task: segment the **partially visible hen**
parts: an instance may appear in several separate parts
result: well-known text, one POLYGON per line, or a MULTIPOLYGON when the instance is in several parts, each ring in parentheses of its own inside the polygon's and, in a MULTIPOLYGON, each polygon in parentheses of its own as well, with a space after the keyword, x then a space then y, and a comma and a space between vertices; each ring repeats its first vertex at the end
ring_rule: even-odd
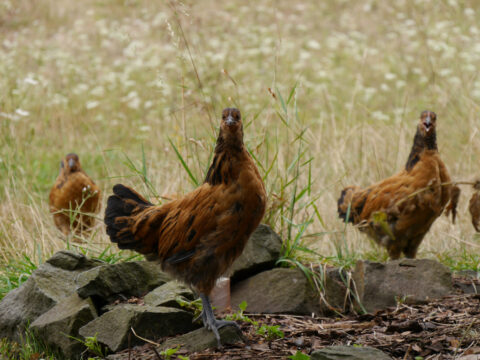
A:
POLYGON ((480 181, 478 180, 477 180, 474 185, 474 192, 469 202, 469 211, 471 215, 472 223, 474 227, 477 232, 480 232, 480 181))
POLYGON ((346 187, 341 193, 338 203, 338 209, 339 217, 358 226, 360 230, 366 233, 379 244, 385 246, 391 259, 398 259, 402 253, 409 258, 415 258, 419 245, 435 220, 443 211, 448 204, 448 211, 452 213, 453 221, 456 214, 456 206, 460 192, 459 188, 452 185, 448 172, 438 153, 436 138, 436 113, 429 111, 422 111, 411 151, 404 169, 397 174, 380 182, 363 189, 356 186, 346 187))
POLYGON ((80 163, 78 155, 70 152, 60 163, 60 172, 51 190, 49 197, 50 211, 53 215, 55 225, 64 235, 68 235, 72 229, 76 232, 86 230, 92 227, 95 220, 90 213, 97 213, 100 209, 100 189, 83 170, 80 163))
POLYGON ((223 112, 213 161, 207 173, 204 183, 193 191, 164 205, 155 206, 133 190, 121 184, 114 185, 113 195, 109 197, 105 214, 105 222, 111 241, 118 244, 119 249, 131 249, 146 255, 147 259, 158 261, 164 270, 189 285, 200 294, 203 305, 202 317, 205 328, 212 329, 221 347, 218 329, 226 325, 233 325, 238 327, 237 323, 215 319, 208 297, 217 280, 241 253, 249 237, 258 225, 264 215, 266 203, 266 194, 264 184, 255 164, 245 147, 243 140, 243 128, 239 109, 227 108, 223 112))

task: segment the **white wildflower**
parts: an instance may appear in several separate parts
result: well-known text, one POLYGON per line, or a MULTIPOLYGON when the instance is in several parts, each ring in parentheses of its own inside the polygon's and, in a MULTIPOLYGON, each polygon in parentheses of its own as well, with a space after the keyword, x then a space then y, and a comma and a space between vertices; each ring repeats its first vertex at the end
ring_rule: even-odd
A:
POLYGON ((384 84, 381 84, 380 88, 381 90, 386 92, 390 90, 390 88, 387 84, 383 83, 384 84))
POLYGON ((307 51, 301 50, 299 56, 299 60, 302 61, 309 60, 311 58, 311 54, 307 51))
POLYGON ((451 74, 452 72, 453 71, 449 68, 443 68, 445 69, 441 69, 438 73, 440 76, 445 77, 451 74))
POLYGON ((389 120, 389 116, 380 111, 376 111, 372 112, 372 118, 373 118, 377 120, 383 121, 387 121, 389 120))
POLYGON ((464 10, 464 14, 469 17, 474 17, 475 15, 475 10, 471 8, 465 8, 464 10))
POLYGON ((396 79, 397 76, 393 73, 386 73, 385 75, 385 79, 388 80, 392 80, 396 79))
POLYGON ((83 83, 81 83, 79 84, 73 88, 72 92, 76 95, 79 95, 87 91, 88 89, 88 85, 83 83))
POLYGON ((306 45, 307 45, 307 47, 314 50, 318 50, 321 49, 321 46, 319 42, 315 40, 311 39, 313 40, 309 40, 306 45))
POLYGON ((96 108, 100 103, 97 101, 89 101, 86 103, 86 107, 88 110, 96 108))
POLYGON ((31 114, 27 111, 19 108, 15 110, 15 113, 19 115, 24 117, 29 115, 31 114))
POLYGON ((105 92, 103 87, 101 86, 97 86, 91 90, 90 93, 91 95, 100 97, 104 95, 105 92))
POLYGON ((32 85, 37 85, 38 83, 39 82, 31 77, 26 77, 24 80, 25 83, 32 85))

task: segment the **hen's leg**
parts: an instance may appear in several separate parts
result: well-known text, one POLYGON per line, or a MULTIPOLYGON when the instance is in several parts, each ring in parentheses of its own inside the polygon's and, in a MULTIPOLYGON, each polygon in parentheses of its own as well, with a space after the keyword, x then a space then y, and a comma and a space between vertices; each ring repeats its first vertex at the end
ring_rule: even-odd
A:
POLYGON ((200 292, 200 297, 202 301, 203 309, 201 314, 205 327, 213 332, 217 340, 218 346, 220 349, 222 346, 220 336, 218 330, 225 326, 233 326, 237 328, 237 329, 241 331, 239 326, 236 322, 232 321, 219 320, 215 319, 215 317, 208 296, 200 292))
POLYGON ((410 240, 407 246, 403 251, 407 259, 408 258, 415 258, 418 250, 418 248, 422 240, 424 235, 422 234, 417 236, 410 240))

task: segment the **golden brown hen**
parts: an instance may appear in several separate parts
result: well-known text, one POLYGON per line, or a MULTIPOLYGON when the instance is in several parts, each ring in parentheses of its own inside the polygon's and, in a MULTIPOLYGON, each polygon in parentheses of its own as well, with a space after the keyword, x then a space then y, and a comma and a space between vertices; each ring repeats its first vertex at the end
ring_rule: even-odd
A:
POLYGON ((113 189, 114 195, 109 197, 105 214, 105 223, 112 242, 117 243, 120 249, 131 249, 146 255, 147 259, 159 261, 164 270, 189 285, 198 292, 203 304, 202 318, 205 327, 212 330, 221 346, 218 329, 226 325, 233 325, 238 327, 237 323, 215 319, 208 297, 218 277, 224 273, 241 253, 249 237, 258 225, 264 215, 266 202, 266 194, 264 185, 257 169, 243 142, 243 127, 239 110, 232 108, 224 109, 213 160, 203 184, 183 197, 161 206, 153 205, 132 189, 120 184, 115 185, 113 189))
POLYGON ((472 223, 474 227, 477 232, 480 232, 480 181, 478 180, 477 180, 474 185, 474 192, 469 202, 469 211, 471 215, 472 223))
POLYGON ((436 113, 429 111, 423 111, 415 135, 413 145, 404 170, 393 176, 364 189, 354 186, 346 187, 342 192, 338 202, 338 212, 340 218, 359 226, 360 231, 365 232, 379 244, 387 248, 390 258, 395 259, 399 258, 402 252, 409 258, 415 258, 419 245, 435 220, 442 212, 450 200, 448 208, 454 220, 456 213, 456 206, 460 191, 458 187, 451 185, 448 172, 438 153, 436 138, 436 113))
POLYGON ((93 226, 95 219, 87 213, 97 213, 100 209, 100 189, 83 170, 80 164, 78 155, 70 152, 60 164, 60 172, 51 190, 49 198, 50 211, 53 215, 55 224, 59 230, 67 236, 72 229, 79 231, 85 230, 93 226))

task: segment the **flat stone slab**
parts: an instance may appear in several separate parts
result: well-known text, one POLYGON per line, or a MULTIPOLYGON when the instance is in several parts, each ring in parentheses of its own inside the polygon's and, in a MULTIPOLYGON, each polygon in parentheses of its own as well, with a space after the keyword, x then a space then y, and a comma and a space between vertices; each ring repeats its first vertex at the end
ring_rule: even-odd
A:
POLYGON ((127 304, 119 305, 114 309, 105 313, 81 328, 80 327, 79 334, 84 337, 97 335, 97 340, 107 346, 114 352, 136 345, 143 344, 144 341, 135 336, 131 331, 132 327, 136 334, 144 338, 154 341, 162 337, 171 336, 188 332, 196 328, 198 325, 192 324, 193 316, 191 313, 178 309, 163 307, 143 306, 127 304))
POLYGON ((362 261, 358 262, 354 271, 353 276, 361 303, 366 311, 372 312, 396 305, 398 300, 409 304, 420 304, 425 303, 430 299, 436 299, 447 295, 453 292, 452 275, 449 269, 436 261, 427 259, 402 259, 381 263, 362 261))
POLYGON ((241 255, 237 258, 228 271, 226 276, 230 277, 232 283, 234 283, 252 276, 258 273, 274 268, 276 262, 279 258, 282 247, 282 240, 268 225, 260 224, 250 237, 241 255))
POLYGON ((312 360, 392 360, 392 358, 381 351, 377 349, 369 347, 340 346, 339 346, 330 346, 322 349, 313 351, 310 358, 312 360))
POLYGON ((73 294, 61 301, 48 311, 39 317, 32 323, 30 327, 34 333, 53 349, 58 350, 66 357, 70 359, 79 359, 85 347, 82 343, 68 336, 79 337, 78 330, 91 321, 97 316, 95 308, 90 299, 81 299, 75 292, 73 294))
POLYGON ((318 293, 314 290, 301 270, 297 269, 279 268, 263 272, 236 284, 232 287, 231 300, 232 308, 237 308, 242 301, 247 301, 247 312, 278 314, 276 313, 309 315, 313 313, 318 314, 322 312, 318 293))
POLYGON ((126 299, 132 296, 140 297, 157 287, 171 280, 169 276, 161 271, 160 265, 153 262, 140 261, 136 262, 127 262, 97 267, 81 273, 78 277, 76 282, 77 286, 77 293, 83 298, 92 297, 98 308, 103 306, 118 299, 126 299))
POLYGON ((173 280, 162 285, 156 288, 150 292, 144 297, 144 301, 145 305, 156 306, 163 306, 170 307, 181 308, 176 299, 180 297, 184 300, 193 300, 195 296, 193 292, 189 288, 179 281, 173 280))
POLYGON ((87 270, 97 266, 105 265, 105 263, 99 260, 91 259, 88 258, 84 255, 76 252, 65 250, 63 250, 56 253, 49 259, 46 262, 57 268, 73 271, 76 270, 87 270))
MULTIPOLYGON (((174 338, 167 340, 157 349, 161 351, 170 348, 174 348, 178 346, 192 352, 196 352, 204 350, 208 348, 213 348, 217 347, 217 341, 212 331, 206 329, 203 326, 202 328, 174 338)), ((244 341, 243 336, 239 330, 232 326, 225 326, 219 330, 221 341, 223 345, 229 345, 244 341)))

